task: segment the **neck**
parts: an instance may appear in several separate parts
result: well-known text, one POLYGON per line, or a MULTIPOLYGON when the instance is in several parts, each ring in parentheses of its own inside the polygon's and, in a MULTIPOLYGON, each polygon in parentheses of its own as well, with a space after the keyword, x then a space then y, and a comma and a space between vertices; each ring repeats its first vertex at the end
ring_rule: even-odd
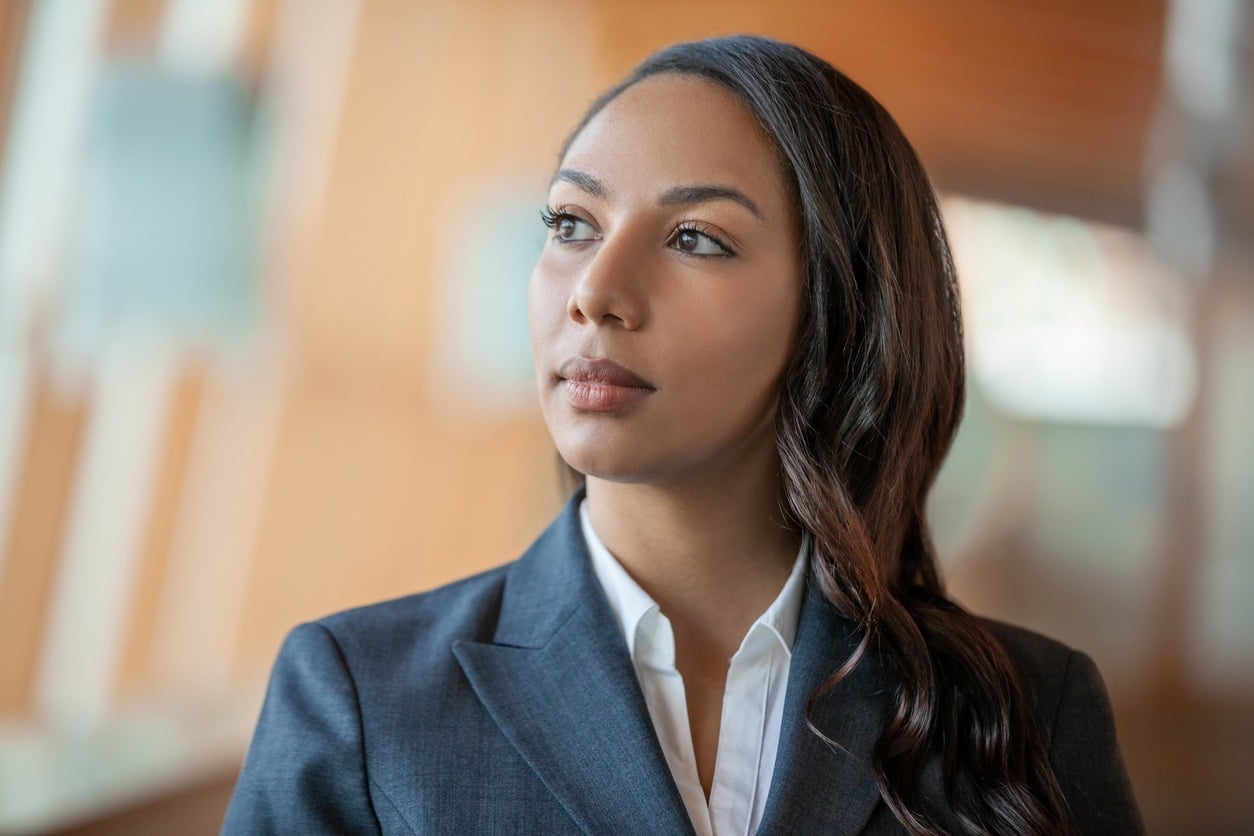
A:
POLYGON ((677 641, 700 647, 725 659, 733 655, 751 624, 769 607, 786 580, 800 546, 800 532, 785 527, 779 503, 779 461, 772 455, 766 466, 659 484, 619 483, 588 477, 587 485, 588 508, 595 531, 623 567, 659 605, 674 627, 677 641))

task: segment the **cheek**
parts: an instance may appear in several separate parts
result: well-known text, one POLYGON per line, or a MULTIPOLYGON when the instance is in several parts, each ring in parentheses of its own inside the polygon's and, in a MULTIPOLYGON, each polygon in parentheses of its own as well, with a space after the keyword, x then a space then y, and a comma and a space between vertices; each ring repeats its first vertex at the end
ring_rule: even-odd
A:
POLYGON ((734 386, 757 388, 778 378, 792 353, 795 327, 798 316, 798 289, 783 287, 735 299, 721 300, 716 304, 706 306, 704 315, 691 318, 687 337, 693 354, 702 358, 701 364, 711 380, 721 380, 734 386))
POLYGON ((528 297, 528 308, 529 324, 534 358, 538 366, 541 360, 544 347, 550 341, 565 315, 568 293, 544 266, 543 257, 533 271, 529 286, 528 297))
POLYGON ((684 333, 683 344, 674 346, 675 356, 687 357, 677 390, 685 393, 682 410, 685 420, 716 437, 740 435, 762 425, 773 415, 781 379, 793 352, 797 305, 789 296, 755 296, 751 301, 743 298, 734 304, 724 304, 707 308, 708 316, 692 317, 684 333))

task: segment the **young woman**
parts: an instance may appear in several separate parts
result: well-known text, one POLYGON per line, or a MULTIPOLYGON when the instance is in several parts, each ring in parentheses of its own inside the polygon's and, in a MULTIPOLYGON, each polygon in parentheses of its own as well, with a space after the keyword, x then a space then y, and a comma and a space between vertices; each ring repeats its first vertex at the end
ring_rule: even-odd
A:
POLYGON ((954 273, 932 190, 913 151, 889 115, 860 87, 803 49, 761 38, 737 37, 674 46, 653 56, 595 103, 564 147, 543 218, 551 233, 532 280, 530 313, 540 400, 548 427, 578 486, 564 512, 519 561, 439 590, 333 616, 294 629, 280 652, 260 721, 226 821, 226 832, 357 833, 1138 833, 1142 828, 1119 755, 1105 689, 1089 658, 1038 635, 971 616, 944 595, 924 513, 926 496, 957 428, 964 399, 962 335, 954 273))

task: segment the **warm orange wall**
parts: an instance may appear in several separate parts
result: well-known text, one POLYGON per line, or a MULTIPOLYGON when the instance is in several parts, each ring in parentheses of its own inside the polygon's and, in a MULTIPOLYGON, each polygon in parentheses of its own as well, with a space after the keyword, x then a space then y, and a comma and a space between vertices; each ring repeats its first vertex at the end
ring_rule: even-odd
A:
POLYGON ((31 428, 25 447, 7 542, 0 543, 6 558, 0 566, 0 693, 0 716, 25 712, 31 700, 40 645, 45 630, 49 599, 73 488, 74 464, 80 448, 85 412, 83 403, 56 390, 45 374, 38 375, 29 419, 31 428))
POLYGON ((674 41, 745 32, 770 35, 811 49, 868 89, 897 118, 939 187, 1090 217, 1106 217, 1138 227, 1141 222, 1141 192, 1147 127, 1159 88, 1165 3, 1160 0, 1117 0, 1103 3, 1069 0, 1040 4, 985 0, 834 2, 732 0, 715 5, 701 0, 605 0, 596 4, 600 23, 598 48, 613 76, 619 76, 650 52, 674 41))
POLYGON ((154 484, 146 532, 142 542, 130 607, 126 615, 127 630, 118 673, 119 695, 143 694, 150 681, 152 659, 151 654, 164 585, 167 579, 167 564, 171 551, 185 484, 204 383, 203 367, 192 363, 184 370, 171 391, 166 431, 154 484))
MULTIPOLYGON (((239 635, 239 664, 242 671, 261 672, 268 666, 279 637, 296 622, 340 608, 430 587, 516 557, 559 505, 552 448, 536 411, 460 424, 441 417, 450 394, 435 387, 429 376, 439 309, 435 297, 439 270, 448 212, 472 190, 495 178, 534 181, 538 206, 558 141, 602 81, 586 48, 557 48, 591 41, 591 22, 581 3, 413 2, 368 2, 363 8, 321 217, 296 266, 284 315, 294 337, 293 360, 239 635)), ((484 229, 482 246, 492 246, 491 229, 484 229)))

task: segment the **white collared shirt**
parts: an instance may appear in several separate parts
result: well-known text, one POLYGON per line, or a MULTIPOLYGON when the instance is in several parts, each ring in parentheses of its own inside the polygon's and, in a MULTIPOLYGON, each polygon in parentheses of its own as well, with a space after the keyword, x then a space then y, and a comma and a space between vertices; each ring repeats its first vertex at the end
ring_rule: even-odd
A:
POLYGON ((698 836, 722 836, 754 833, 762 820, 775 763, 792 649, 801 607, 808 551, 804 542, 790 574, 777 598, 750 628, 730 662, 724 695, 714 774, 708 804, 698 776, 682 678, 675 666, 675 646, 671 623, 653 599, 630 577, 593 531, 585 499, 580 508, 582 527, 594 570, 623 633, 660 745, 698 836))

